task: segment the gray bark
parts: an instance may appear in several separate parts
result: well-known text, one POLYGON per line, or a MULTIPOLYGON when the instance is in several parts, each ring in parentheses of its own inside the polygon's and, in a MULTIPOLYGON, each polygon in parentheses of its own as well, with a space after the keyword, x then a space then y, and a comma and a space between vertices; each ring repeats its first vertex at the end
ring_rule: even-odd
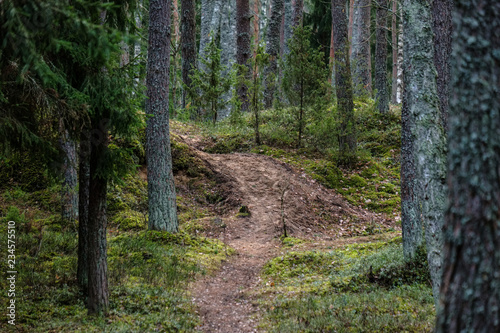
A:
POLYGON ((397 104, 397 89, 398 57, 397 28, 397 0, 392 0, 392 12, 391 14, 392 18, 391 22, 392 48, 392 79, 391 86, 392 84, 391 95, 391 104, 397 104))
POLYGON ((433 60, 434 52, 433 48, 432 19, 428 0, 403 0, 404 38, 405 95, 412 123, 411 135, 414 145, 414 157, 416 182, 420 185, 417 191, 421 207, 427 247, 427 255, 435 300, 438 299, 441 277, 442 259, 441 252, 443 244, 442 230, 444 219, 445 196, 446 160, 446 143, 445 134, 440 120, 439 101, 437 96, 436 73, 433 60))
MULTIPOLYGON (((182 74, 183 82, 187 87, 191 87, 191 80, 190 76, 196 66, 196 25, 195 0, 182 0, 181 7, 181 23, 182 67, 182 74)), ((183 88, 182 103, 182 107, 185 108, 186 104, 187 91, 183 88)))
POLYGON ((448 143, 448 206, 446 212, 443 282, 441 286, 441 304, 435 332, 500 332, 500 131, 500 100, 498 96, 500 88, 500 3, 496 0, 455 0, 454 5, 453 22, 454 28, 451 86, 452 95, 450 101, 448 143))
POLYGON ((370 22, 371 0, 355 0, 354 4, 352 36, 351 58, 353 82, 354 94, 357 96, 371 96, 372 92, 371 61, 370 36, 370 22))
MULTIPOLYGON (((221 65, 226 67, 226 70, 222 73, 223 77, 228 75, 236 60, 236 19, 235 0, 224 2, 224 5, 221 11, 220 39, 221 57, 221 65)), ((228 116, 231 110, 228 102, 231 97, 231 93, 230 91, 221 96, 227 106, 218 111, 218 119, 222 119, 228 116)))
POLYGON ((170 52, 170 15, 171 9, 169 0, 152 0, 150 3, 149 40, 147 70, 147 90, 146 113, 153 116, 147 119, 146 139, 147 143, 146 150, 148 173, 149 229, 173 232, 178 232, 178 224, 176 208, 176 194, 172 169, 171 146, 169 132, 169 99, 168 92, 170 52))
POLYGON ((452 0, 433 0, 432 3, 433 30, 434 34, 434 62, 438 74, 437 81, 438 96, 440 101, 440 107, 442 123, 444 128, 447 129, 447 123, 449 104, 450 86, 449 88, 450 74, 450 62, 452 35, 452 19, 451 15, 453 4, 452 0))
POLYGON ((401 140, 402 144, 401 151, 401 169, 400 173, 401 177, 401 218, 403 242, 403 248, 405 260, 409 261, 415 258, 417 250, 423 243, 423 232, 420 207, 418 202, 417 185, 415 175, 414 139, 411 132, 414 125, 411 117, 406 94, 410 91, 405 91, 403 98, 401 115, 402 121, 401 140))
POLYGON ((403 64, 404 50, 403 43, 404 37, 403 30, 402 7, 403 6, 399 6, 399 11, 401 19, 399 26, 398 48, 397 65, 397 80, 396 103, 402 103, 403 92, 404 88, 403 83, 404 82, 403 77, 403 64))
POLYGON ((387 80, 387 19, 388 17, 387 12, 388 0, 379 0, 376 11, 376 34, 375 69, 375 83, 377 106, 379 113, 387 113, 389 110, 389 94, 387 80))
POLYGON ((272 3, 271 16, 268 27, 266 49, 266 53, 270 55, 269 63, 265 70, 264 77, 265 75, 265 87, 264 98, 265 102, 264 104, 265 108, 271 108, 274 98, 274 93, 276 89, 276 80, 278 76, 278 71, 277 60, 280 53, 280 31, 284 9, 284 0, 273 0, 272 3))
POLYGON ((284 0, 284 35, 283 48, 282 46, 283 52, 282 56, 283 58, 289 53, 288 42, 293 35, 293 7, 292 0, 284 0))
POLYGON ((79 207, 78 244, 78 259, 77 276, 78 284, 85 294, 88 289, 88 282, 89 266, 88 261, 89 241, 88 237, 89 201, 89 196, 90 166, 89 162, 90 156, 90 135, 88 129, 84 129, 81 134, 80 140, 79 159, 79 189, 79 199, 78 203, 79 207))
MULTIPOLYGON (((214 0, 201 0, 201 19, 200 34, 199 55, 199 59, 204 58, 205 50, 206 47, 210 41, 210 35, 212 28, 211 23, 212 25, 212 17, 214 5, 214 0)), ((198 64, 199 68, 203 68, 202 67, 201 59, 198 64)))
POLYGON ((60 142, 61 149, 63 153, 63 179, 61 191, 61 200, 62 198, 61 207, 62 209, 61 214, 63 221, 75 223, 78 217, 78 210, 77 169, 76 143, 69 138, 68 131, 62 130, 60 142))
POLYGON ((352 154, 356 151, 356 138, 354 116, 353 94, 350 65, 347 21, 347 17, 345 13, 345 4, 343 0, 332 0, 332 17, 334 37, 335 70, 335 74, 337 101, 337 107, 340 120, 339 149, 341 159, 348 158, 352 158, 352 154))

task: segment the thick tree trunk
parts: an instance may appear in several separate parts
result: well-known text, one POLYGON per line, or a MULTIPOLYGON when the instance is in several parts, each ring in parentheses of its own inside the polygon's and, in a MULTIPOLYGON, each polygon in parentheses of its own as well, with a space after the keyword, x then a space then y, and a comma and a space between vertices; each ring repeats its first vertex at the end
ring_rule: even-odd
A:
POLYGON ((198 66, 200 69, 202 65, 201 60, 205 55, 205 47, 209 44, 210 40, 210 34, 212 29, 212 17, 214 6, 214 0, 201 0, 201 14, 200 34, 199 55, 199 61, 198 66))
MULTIPOLYGON (((191 80, 190 76, 196 66, 196 11, 195 0, 182 0, 181 7, 182 12, 181 17, 181 29, 182 61, 182 74, 183 82, 187 87, 191 87, 191 80)), ((186 108, 186 99, 187 93, 186 89, 183 89, 182 103, 182 107, 186 108)))
POLYGON ((335 70, 336 92, 337 96, 338 112, 340 119, 339 150, 341 159, 351 158, 356 149, 356 138, 354 116, 353 94, 350 67, 350 62, 348 53, 349 49, 347 26, 347 18, 345 12, 345 4, 343 0, 332 0, 332 17, 334 36, 335 70))
POLYGON ((500 2, 493 0, 456 0, 453 21, 455 33, 453 43, 451 89, 453 93, 450 101, 448 159, 448 207, 446 213, 443 281, 441 287, 441 304, 437 322, 436 332, 500 332, 500 326, 500 169, 500 101, 498 97, 500 86, 500 2))
POLYGON ((401 177, 401 217, 403 245, 404 256, 407 261, 412 260, 416 255, 417 250, 423 243, 423 232, 421 216, 418 200, 417 186, 415 176, 416 171, 415 168, 414 144, 411 130, 414 126, 407 101, 408 97, 405 95, 410 91, 405 91, 403 98, 401 116, 402 120, 401 141, 402 145, 401 150, 401 169, 400 173, 401 177))
POLYGON ((376 95, 378 112, 382 113, 387 113, 389 110, 389 96, 387 80, 387 16, 388 18, 387 12, 388 0, 379 0, 376 12, 376 34, 375 69, 375 88, 377 91, 376 95))
POLYGON ((392 0, 392 23, 391 27, 392 43, 392 79, 391 86, 392 84, 391 99, 391 104, 397 104, 397 84, 398 62, 398 54, 397 31, 397 0, 392 0))
POLYGON ((353 12, 353 24, 351 61, 352 67, 353 82, 354 94, 359 97, 372 95, 371 59, 370 38, 370 24, 371 0, 355 0, 353 12))
POLYGON ((90 134, 88 129, 84 129, 81 134, 80 138, 79 159, 79 189, 79 199, 78 203, 79 207, 78 254, 77 281, 85 295, 88 290, 88 284, 89 266, 88 262, 89 242, 88 228, 89 224, 89 208, 90 164, 90 154, 91 150, 90 141, 90 134))
POLYGON ((278 74, 277 60, 280 53, 280 31, 284 10, 284 0, 272 0, 271 18, 268 26, 266 52, 270 57, 269 63, 265 71, 265 83, 264 102, 265 108, 271 108, 274 98, 274 94, 276 86, 276 81, 278 74))
POLYGON ((444 129, 447 129, 447 122, 449 105, 450 89, 449 85, 450 79, 450 62, 452 35, 452 10, 453 4, 452 0, 433 0, 432 3, 433 30, 434 34, 434 62, 438 74, 437 77, 437 87, 440 104, 441 117, 444 129))
POLYGON ((283 53, 283 59, 289 52, 288 41, 292 38, 293 34, 293 15, 294 1, 292 0, 284 0, 284 39, 282 47, 283 53))
POLYGON ((60 146, 63 153, 63 179, 61 191, 61 214, 63 221, 73 224, 75 223, 78 217, 78 209, 77 170, 76 143, 69 139, 68 131, 61 128, 60 146))
MULTIPOLYGON (((239 65, 249 66, 248 61, 251 56, 251 36, 250 23, 251 15, 249 5, 249 0, 236 0, 237 33, 237 51, 236 58, 239 65)), ((239 98, 242 102, 242 110, 247 112, 249 108, 248 93, 248 87, 242 83, 238 88, 238 94, 239 98)))
POLYGON ((106 202, 107 182, 107 178, 100 175, 99 166, 106 157, 109 142, 108 135, 108 129, 105 119, 98 124, 93 122, 93 139, 90 157, 90 163, 88 221, 88 263, 89 267, 88 284, 88 308, 89 314, 106 314, 109 307, 109 293, 107 275, 107 242, 106 238, 107 230, 106 202))
POLYGON ((354 16, 354 12, 355 0, 349 0, 349 11, 348 30, 349 52, 349 56, 352 52, 352 42, 353 30, 354 16))
POLYGON ((437 96, 436 75, 433 59, 434 53, 433 46, 432 19, 428 0, 403 0, 403 11, 405 38, 404 42, 405 54, 404 64, 405 95, 412 124, 411 134, 414 145, 415 180, 420 185, 417 192, 419 203, 421 207, 427 247, 427 254, 435 301, 438 297, 441 274, 442 259, 441 254, 443 243, 442 231, 444 219, 446 164, 446 143, 445 134, 440 120, 439 101, 437 96))
POLYGON ((146 150, 148 172, 149 230, 162 230, 172 232, 178 232, 178 225, 176 207, 176 194, 172 169, 171 146, 169 132, 169 99, 168 95, 170 48, 170 0, 151 0, 150 4, 149 39, 147 73, 147 90, 146 113, 153 116, 147 119, 146 139, 147 143, 146 150))
MULTIPOLYGON (((225 66, 226 70, 221 74, 224 76, 228 75, 236 60, 236 20, 235 1, 229 1, 224 4, 222 9, 220 35, 221 61, 221 65, 225 66)), ((222 96, 222 99, 228 104, 223 108, 218 111, 217 119, 222 119, 228 116, 231 111, 229 103, 232 93, 229 91, 222 96)))

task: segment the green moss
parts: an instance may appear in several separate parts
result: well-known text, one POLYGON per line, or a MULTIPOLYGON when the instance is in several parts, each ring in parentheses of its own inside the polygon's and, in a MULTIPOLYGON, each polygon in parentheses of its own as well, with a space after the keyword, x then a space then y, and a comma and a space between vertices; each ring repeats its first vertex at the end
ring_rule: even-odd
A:
POLYGON ((144 230, 147 226, 146 216, 143 214, 136 211, 130 210, 124 210, 114 215, 113 219, 111 223, 118 226, 118 229, 122 231, 135 230, 144 230))

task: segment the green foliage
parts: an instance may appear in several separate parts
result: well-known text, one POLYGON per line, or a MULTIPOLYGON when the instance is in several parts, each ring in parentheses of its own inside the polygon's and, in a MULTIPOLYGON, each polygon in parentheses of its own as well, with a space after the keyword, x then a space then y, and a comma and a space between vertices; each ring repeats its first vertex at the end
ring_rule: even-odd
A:
POLYGON ((432 330, 435 313, 425 253, 421 252, 418 258, 409 263, 405 262, 402 254, 401 237, 387 242, 380 242, 355 244, 327 252, 321 251, 289 252, 268 262, 263 269, 263 283, 261 289, 262 296, 261 301, 267 311, 262 326, 270 332, 323 332, 327 331, 356 332, 419 332, 432 330))
POLYGON ((191 108, 198 110, 198 116, 205 118, 212 119, 214 124, 217 120, 217 112, 227 104, 222 97, 230 89, 231 83, 230 75, 226 77, 223 74, 227 68, 221 64, 221 51, 217 46, 216 38, 212 38, 210 42, 206 47, 204 51, 206 58, 201 60, 202 66, 195 69, 190 77, 192 81, 190 87, 184 86, 192 102, 191 108))
POLYGON ((290 51, 286 56, 283 65, 283 73, 282 88, 287 99, 294 111, 295 125, 298 136, 296 144, 299 148, 302 144, 302 134, 306 123, 323 121, 325 113, 324 111, 329 102, 328 93, 329 85, 327 82, 328 72, 323 53, 316 49, 313 49, 310 45, 311 28, 299 25, 294 29, 293 38, 287 43, 290 51), (312 109, 316 110, 313 114, 309 115, 312 109))

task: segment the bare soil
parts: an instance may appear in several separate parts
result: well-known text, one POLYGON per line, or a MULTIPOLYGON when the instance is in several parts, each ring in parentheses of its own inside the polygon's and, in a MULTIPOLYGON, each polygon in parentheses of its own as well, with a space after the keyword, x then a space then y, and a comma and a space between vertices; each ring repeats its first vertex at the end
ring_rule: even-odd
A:
POLYGON ((218 221, 223 231, 218 236, 227 244, 236 250, 237 254, 233 256, 215 273, 199 280, 191 286, 191 294, 203 322, 199 330, 205 332, 222 332, 226 333, 249 332, 256 332, 260 314, 256 300, 252 299, 251 292, 259 282, 259 274, 264 264, 279 253, 281 242, 279 238, 283 233, 283 219, 289 236, 310 239, 324 246, 348 237, 360 235, 374 225, 383 230, 394 226, 394 222, 387 219, 383 215, 375 214, 349 204, 336 192, 319 184, 302 172, 265 155, 236 153, 232 154, 208 154, 195 148, 199 142, 196 138, 180 135, 181 139, 186 142, 217 176, 221 184, 227 203, 230 207, 218 221), (250 216, 238 216, 240 206, 247 206, 250 216))

